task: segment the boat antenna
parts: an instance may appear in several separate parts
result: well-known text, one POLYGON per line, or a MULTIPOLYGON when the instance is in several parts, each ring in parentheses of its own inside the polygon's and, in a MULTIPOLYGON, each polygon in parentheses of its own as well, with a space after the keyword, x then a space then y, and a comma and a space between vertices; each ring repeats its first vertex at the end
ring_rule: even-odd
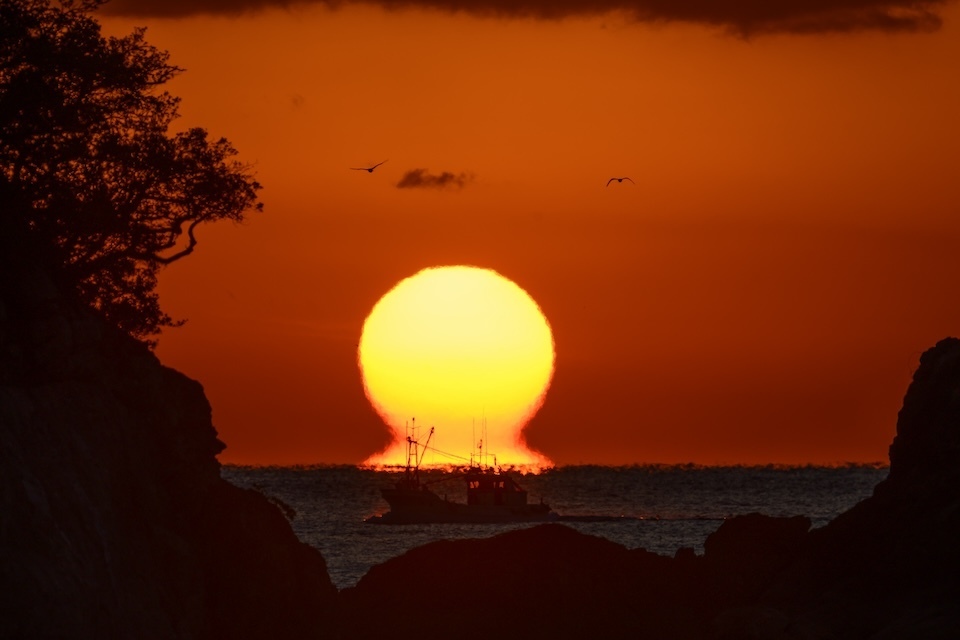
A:
POLYGON ((415 468, 411 463, 416 461, 416 451, 415 447, 416 439, 416 435, 415 416, 412 420, 412 427, 410 423, 405 423, 405 430, 407 446, 407 451, 405 473, 405 480, 408 484, 412 484, 415 478, 415 468))
POLYGON ((436 427, 431 426, 427 439, 423 446, 423 450, 416 462, 417 470, 419 467, 422 462, 431 439, 436 427))
MULTIPOLYGON (((481 442, 487 439, 487 420, 485 414, 485 407, 484 410, 484 414, 482 420, 482 437, 481 442)), ((489 454, 483 454, 481 449, 481 466, 487 467, 488 465, 489 454)))

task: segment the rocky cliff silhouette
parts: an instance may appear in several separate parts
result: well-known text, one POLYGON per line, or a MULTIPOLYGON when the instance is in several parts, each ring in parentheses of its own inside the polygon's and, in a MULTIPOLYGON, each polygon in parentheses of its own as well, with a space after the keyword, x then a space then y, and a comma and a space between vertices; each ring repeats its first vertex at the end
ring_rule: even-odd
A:
POLYGON ((926 352, 907 392, 890 453, 890 473, 872 495, 822 529, 812 530, 806 517, 775 518, 752 514, 727 520, 706 540, 702 557, 685 548, 671 558, 634 550, 551 523, 482 540, 443 541, 417 548, 370 570, 355 587, 341 592, 344 625, 357 637, 371 637, 385 631, 385 621, 390 621, 389 636, 396 638, 570 637, 688 639, 924 639, 960 637, 960 383, 960 340, 949 338, 926 352), (412 611, 423 612, 418 621, 410 617, 412 611))
POLYGON ((256 492, 237 488, 221 479, 216 454, 223 449, 211 422, 211 409, 200 384, 161 364, 144 345, 109 327, 81 307, 70 303, 38 272, 5 268, 0 278, 0 638, 317 638, 327 629, 336 592, 319 552, 299 542, 279 509, 256 492))

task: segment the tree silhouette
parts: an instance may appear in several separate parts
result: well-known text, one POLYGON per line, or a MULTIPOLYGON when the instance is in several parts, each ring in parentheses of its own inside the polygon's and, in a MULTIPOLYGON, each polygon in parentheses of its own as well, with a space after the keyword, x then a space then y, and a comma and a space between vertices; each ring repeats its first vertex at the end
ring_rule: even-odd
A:
POLYGON ((236 151, 226 139, 211 140, 201 127, 170 133, 170 125, 178 116, 179 99, 160 88, 183 70, 169 63, 169 54, 146 43, 142 27, 124 37, 105 37, 92 13, 106 0, 0 0, 0 266, 25 262, 42 267, 58 285, 132 335, 146 340, 165 327, 178 324, 160 309, 156 288, 159 269, 191 253, 197 245, 196 228, 201 223, 223 219, 240 221, 249 210, 263 208, 256 198, 260 186, 252 177, 248 166, 235 160, 236 151))

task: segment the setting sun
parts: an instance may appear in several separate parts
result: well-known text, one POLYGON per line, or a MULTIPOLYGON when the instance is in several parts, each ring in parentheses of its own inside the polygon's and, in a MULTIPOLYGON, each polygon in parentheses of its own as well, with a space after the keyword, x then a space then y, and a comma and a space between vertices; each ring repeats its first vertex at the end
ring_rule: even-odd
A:
POLYGON ((467 266, 449 266, 426 269, 400 282, 378 301, 364 323, 358 355, 367 398, 394 433, 394 441, 386 450, 367 459, 366 464, 403 464, 406 460, 405 426, 415 418, 417 424, 437 428, 424 463, 438 465, 464 463, 475 450, 485 425, 487 440, 482 448, 502 465, 541 465, 549 462, 540 454, 527 448, 520 434, 523 427, 541 405, 552 378, 555 357, 551 328, 535 301, 516 284, 491 270, 467 266))

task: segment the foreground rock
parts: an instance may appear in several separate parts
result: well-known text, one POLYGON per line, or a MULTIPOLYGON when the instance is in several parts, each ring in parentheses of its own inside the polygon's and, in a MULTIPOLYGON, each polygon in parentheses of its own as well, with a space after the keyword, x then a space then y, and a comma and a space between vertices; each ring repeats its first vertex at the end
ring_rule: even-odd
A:
POLYGON ((723 611, 751 607, 777 576, 805 547, 810 523, 805 517, 776 519, 754 514, 724 523, 707 541, 707 553, 700 558, 682 550, 674 559, 627 548, 604 539, 580 533, 562 524, 546 524, 485 539, 435 542, 410 551, 373 569, 353 588, 342 591, 346 627, 360 637, 372 637, 381 632, 395 638, 444 638, 454 629, 457 638, 589 637, 604 638, 713 638, 715 620, 723 611), (423 620, 410 614, 418 610, 423 620))
POLYGON ((44 279, 35 274, 0 272, 0 595, 0 638, 275 638, 322 637, 336 593, 319 552, 297 541, 281 511, 256 492, 240 489, 221 480, 215 455, 224 448, 211 423, 211 409, 199 383, 161 365, 149 350, 66 302, 44 279))
POLYGON ((433 543, 373 568, 359 583, 341 594, 346 628, 358 637, 431 638, 540 637, 792 639, 840 638, 960 638, 960 458, 960 340, 946 339, 924 354, 904 402, 890 454, 891 472, 870 497, 822 529, 811 531, 807 518, 772 518, 756 514, 730 519, 707 539, 702 557, 683 549, 672 559, 625 547, 553 523, 488 539, 433 543))
POLYGON ((896 436, 890 448, 890 473, 875 489, 873 495, 810 536, 812 549, 776 585, 778 597, 770 600, 786 611, 796 627, 819 631, 825 629, 839 637, 914 638, 960 638, 960 548, 956 545, 960 535, 960 340, 949 337, 924 353, 899 413, 896 436))

